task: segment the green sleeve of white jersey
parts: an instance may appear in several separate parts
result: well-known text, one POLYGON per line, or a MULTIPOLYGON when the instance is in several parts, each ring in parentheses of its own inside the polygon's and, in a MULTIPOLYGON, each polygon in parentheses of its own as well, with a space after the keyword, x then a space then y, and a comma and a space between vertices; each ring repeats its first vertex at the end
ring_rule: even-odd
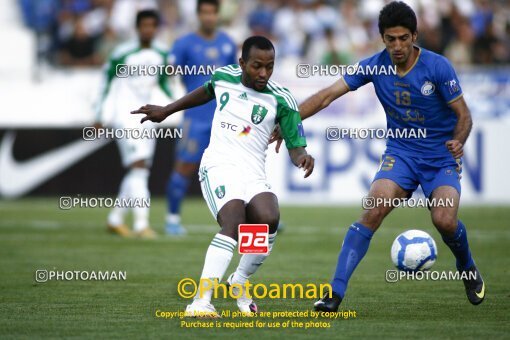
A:
POLYGON ((172 93, 170 89, 168 81, 169 81, 168 76, 163 72, 159 77, 159 85, 162 91, 170 98, 172 98, 172 93))
MULTIPOLYGON (((158 82, 159 86, 164 93, 170 98, 172 98, 172 94, 169 85, 169 78, 166 72, 161 72, 159 76, 158 82)), ((164 61, 165 70, 168 64, 169 65, 167 61, 166 53, 163 51, 158 50, 158 51, 161 55, 164 61)))
POLYGON ((211 79, 204 83, 203 86, 206 91, 211 97, 215 97, 215 89, 213 77, 211 77, 211 79))
POLYGON ((306 147, 306 140, 300 115, 298 111, 294 110, 289 107, 279 104, 277 111, 277 121, 280 125, 281 133, 284 140, 288 149, 300 147, 306 147))
POLYGON ((216 77, 217 71, 216 69, 207 82, 205 82, 203 86, 207 93, 212 97, 216 97, 215 94, 215 82, 217 79, 217 75, 216 77))

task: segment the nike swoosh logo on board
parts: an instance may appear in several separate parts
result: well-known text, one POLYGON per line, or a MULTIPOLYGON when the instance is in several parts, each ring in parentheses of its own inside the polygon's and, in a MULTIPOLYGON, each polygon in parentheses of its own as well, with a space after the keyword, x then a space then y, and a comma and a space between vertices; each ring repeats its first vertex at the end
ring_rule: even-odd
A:
POLYGON ((112 141, 111 140, 99 139, 101 140, 86 141, 81 139, 49 151, 25 161, 19 162, 14 159, 12 155, 13 147, 16 136, 16 132, 8 131, 5 134, 0 145, 0 196, 10 198, 14 198, 22 196, 46 181, 65 170, 87 156, 112 141))

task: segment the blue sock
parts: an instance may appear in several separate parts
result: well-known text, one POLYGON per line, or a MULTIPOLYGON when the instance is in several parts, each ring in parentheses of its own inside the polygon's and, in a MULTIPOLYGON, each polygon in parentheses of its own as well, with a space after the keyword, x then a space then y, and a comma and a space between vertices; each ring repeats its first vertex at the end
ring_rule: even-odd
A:
POLYGON ((168 212, 172 214, 179 214, 180 212, 181 204, 187 191, 189 180, 190 179, 174 171, 170 177, 167 184, 166 190, 167 198, 168 212))
POLYGON ((334 292, 343 298, 347 287, 347 284, 354 270, 366 253, 373 235, 373 231, 360 223, 353 223, 349 228, 345 237, 343 245, 340 252, 334 277, 331 283, 334 292))
POLYGON ((456 258, 456 264, 457 270, 462 271, 469 269, 470 267, 474 265, 474 262, 471 255, 467 238, 467 233, 464 224, 458 219, 458 225, 455 233, 453 237, 442 236, 442 238, 445 243, 450 249, 456 258))

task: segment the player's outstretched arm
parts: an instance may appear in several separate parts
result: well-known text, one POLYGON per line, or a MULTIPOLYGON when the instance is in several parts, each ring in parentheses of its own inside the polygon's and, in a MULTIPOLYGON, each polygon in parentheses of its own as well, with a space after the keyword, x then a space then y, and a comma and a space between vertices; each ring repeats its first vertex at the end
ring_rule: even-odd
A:
POLYGON ((333 101, 348 92, 349 92, 349 87, 345 84, 344 80, 340 79, 341 80, 337 81, 330 86, 323 89, 318 92, 305 100, 304 102, 299 105, 299 110, 302 121, 320 111, 329 105, 333 101))
MULTIPOLYGON (((328 87, 321 90, 317 93, 308 98, 302 103, 299 105, 299 109, 301 120, 303 120, 313 115, 328 106, 331 102, 350 91, 344 80, 340 79, 328 87)), ((283 140, 280 128, 277 124, 270 137, 269 144, 276 142, 275 150, 278 154, 283 140)))
POLYGON ((304 170, 305 172, 304 178, 309 177, 313 171, 314 167, 314 159, 311 155, 307 154, 305 147, 295 147, 297 148, 292 148, 287 151, 289 151, 289 155, 294 165, 304 170))
POLYGON ((449 105, 455 113, 458 119, 455 128, 454 127, 453 139, 446 142, 446 146, 454 158, 457 159, 463 156, 463 147, 470 133, 472 126, 472 120, 470 112, 465 101, 463 97, 460 98, 449 105))
POLYGON ((140 120, 142 123, 148 120, 159 123, 172 114, 179 111, 205 104, 214 98, 207 92, 203 86, 201 86, 193 91, 172 103, 166 106, 160 106, 148 104, 143 106, 137 110, 132 111, 131 114, 145 114, 146 116, 140 120))

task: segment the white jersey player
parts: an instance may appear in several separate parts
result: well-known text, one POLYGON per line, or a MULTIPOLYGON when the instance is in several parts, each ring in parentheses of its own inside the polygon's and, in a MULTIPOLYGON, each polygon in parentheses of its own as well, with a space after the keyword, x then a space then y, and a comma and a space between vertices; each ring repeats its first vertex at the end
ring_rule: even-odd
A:
MULTIPOLYGON (((150 100, 153 89, 158 86, 170 97, 166 74, 160 73, 155 75, 141 73, 152 65, 166 65, 165 48, 159 48, 154 41, 159 21, 159 14, 152 10, 144 10, 137 14, 136 24, 138 35, 138 41, 125 43, 115 49, 104 68, 105 73, 100 101, 97 108, 96 127, 105 126, 117 129, 125 129, 124 137, 116 140, 118 145, 123 165, 128 170, 122 181, 118 197, 125 202, 147 202, 150 196, 148 187, 149 169, 152 163, 156 141, 148 138, 133 138, 145 134, 139 133, 133 133, 133 129, 153 129, 155 125, 141 126, 135 118, 129 114, 131 107, 141 105, 150 100)), ((141 206, 134 206, 133 210, 134 220, 133 227, 135 235, 146 238, 153 238, 156 234, 149 226, 149 207, 141 206)), ((129 207, 115 207, 108 216, 108 230, 122 236, 132 236, 131 230, 124 224, 124 219, 129 207)))
POLYGON ((213 120, 209 146, 204 152, 199 172, 199 177, 205 198, 215 219, 223 205, 233 199, 241 199, 247 203, 257 194, 261 192, 271 192, 271 185, 266 181, 265 166, 266 152, 271 134, 275 126, 275 122, 280 122, 281 127, 288 132, 287 147, 292 148, 306 146, 301 123, 293 113, 298 111, 297 103, 289 91, 270 80, 262 91, 247 87, 242 82, 242 71, 240 65, 231 65, 216 69, 210 81, 204 85, 207 92, 216 96, 217 105, 213 120))
MULTIPOLYGON (((231 65, 217 69, 206 84, 166 107, 146 105, 132 112, 146 114, 142 121, 160 122, 175 112, 202 104, 215 98, 217 103, 213 121, 210 143, 203 156, 199 173, 203 195, 211 212, 221 227, 221 231, 213 238, 207 251, 200 282, 217 279, 221 281, 231 260, 238 241, 238 226, 245 223, 269 225, 269 252, 265 254, 243 254, 236 270, 226 281, 232 287, 240 287, 251 277, 269 254, 275 240, 279 219, 278 201, 266 179, 265 170, 265 158, 269 140, 274 127, 279 124, 293 163, 304 170, 306 178, 313 172, 314 160, 305 150, 306 142, 296 102, 288 90, 269 80, 273 70, 275 53, 273 45, 266 37, 254 36, 244 42, 239 65, 231 65)), ((219 316, 211 303, 212 289, 198 294, 186 310, 186 316, 219 316)), ((238 296, 237 305, 242 312, 257 312, 257 307, 247 292, 233 292, 232 296, 238 296)))

